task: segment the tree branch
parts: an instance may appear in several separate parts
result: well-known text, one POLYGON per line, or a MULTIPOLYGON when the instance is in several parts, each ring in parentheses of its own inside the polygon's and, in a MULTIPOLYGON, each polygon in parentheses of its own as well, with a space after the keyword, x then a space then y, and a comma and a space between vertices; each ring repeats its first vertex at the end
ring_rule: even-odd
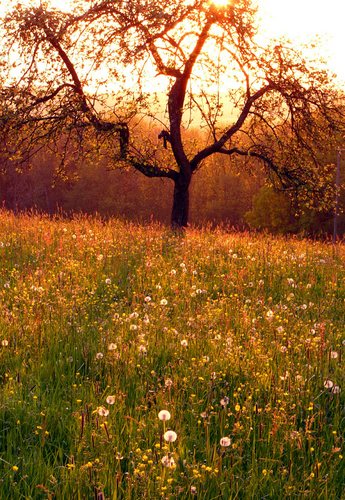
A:
POLYGON ((219 140, 208 146, 194 156, 194 157, 191 161, 191 165, 192 171, 196 170, 200 162, 205 159, 209 156, 220 151, 220 150, 225 144, 241 127, 245 121, 247 117, 254 102, 267 93, 273 87, 269 84, 260 89, 254 94, 248 98, 235 124, 231 127, 223 134, 219 140))

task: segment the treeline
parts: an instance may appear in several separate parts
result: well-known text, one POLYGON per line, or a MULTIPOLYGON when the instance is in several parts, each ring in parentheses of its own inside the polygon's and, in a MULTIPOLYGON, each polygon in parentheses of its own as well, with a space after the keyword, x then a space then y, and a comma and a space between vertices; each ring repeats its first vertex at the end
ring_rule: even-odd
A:
MULTIPOLYGON (((3 207, 16 211, 35 209, 51 214, 60 213, 68 215, 77 212, 92 214, 96 213, 104 217, 114 216, 123 219, 141 222, 153 220, 169 224, 173 183, 167 179, 150 179, 131 169, 109 169, 104 161, 79 163, 71 161, 62 171, 56 159, 44 151, 31 162, 30 168, 24 165, 21 169, 8 163, 0 172, 0 199, 3 207)), ((243 170, 243 164, 220 154, 210 164, 206 165, 194 175, 191 192, 190 222, 195 225, 214 224, 224 224, 239 229, 251 228, 285 234, 302 232, 306 234, 319 235, 332 234, 334 215, 333 211, 320 213, 312 210, 307 210, 297 213, 293 201, 284 193, 275 191, 265 183, 265 174, 259 167, 255 170, 243 170)), ((345 232, 345 217, 341 213, 338 219, 338 234, 342 236, 345 232)), ((340 207, 345 206, 343 191, 340 197, 340 207)))

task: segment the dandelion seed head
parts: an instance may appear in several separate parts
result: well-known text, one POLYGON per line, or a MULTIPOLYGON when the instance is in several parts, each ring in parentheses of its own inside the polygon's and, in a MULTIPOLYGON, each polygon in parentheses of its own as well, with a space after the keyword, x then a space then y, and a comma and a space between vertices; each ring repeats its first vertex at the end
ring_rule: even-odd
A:
POLYGON ((332 389, 334 385, 333 381, 329 379, 327 379, 323 382, 325 383, 323 384, 326 389, 332 389))
POLYGON ((163 421, 165 421, 170 420, 171 416, 170 412, 167 410, 161 410, 158 414, 158 418, 163 421))
POLYGON ((161 462, 163 465, 164 466, 170 468, 174 468, 176 466, 174 458, 171 456, 167 455, 162 457, 161 462))
POLYGON ((230 446, 231 442, 231 441, 230 437, 222 437, 220 440, 220 444, 222 447, 226 447, 230 446))
POLYGON ((164 437, 165 441, 169 442, 170 443, 175 442, 177 438, 177 436, 176 432, 172 431, 173 430, 169 430, 164 433, 164 437))
POLYGON ((105 406, 101 406, 97 408, 97 412, 99 416, 105 417, 109 415, 109 410, 104 407, 105 406))

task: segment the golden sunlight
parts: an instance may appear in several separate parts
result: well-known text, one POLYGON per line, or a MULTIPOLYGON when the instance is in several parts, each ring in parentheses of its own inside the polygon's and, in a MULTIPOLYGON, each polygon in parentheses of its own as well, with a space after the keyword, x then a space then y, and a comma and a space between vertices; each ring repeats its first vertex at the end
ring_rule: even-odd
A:
MULTIPOLYGON (((258 13, 260 25, 260 38, 263 44, 270 38, 285 36, 297 45, 310 42, 310 38, 321 37, 319 57, 326 60, 331 71, 337 73, 341 84, 345 81, 345 65, 343 51, 345 44, 345 32, 343 28, 345 13, 345 0, 331 0, 327 6, 323 0, 290 0, 286 1, 268 0, 254 0, 258 7, 258 13)), ((47 0, 50 6, 67 11, 73 6, 73 0, 47 0)), ((0 1, 0 17, 16 5, 17 0, 0 1)), ((208 0, 218 7, 226 7, 234 0, 208 0)), ((40 0, 21 0, 22 5, 39 5, 40 0)))
POLYGON ((212 0, 212 4, 213 4, 218 7, 223 7, 229 5, 231 2, 231 0, 212 0))

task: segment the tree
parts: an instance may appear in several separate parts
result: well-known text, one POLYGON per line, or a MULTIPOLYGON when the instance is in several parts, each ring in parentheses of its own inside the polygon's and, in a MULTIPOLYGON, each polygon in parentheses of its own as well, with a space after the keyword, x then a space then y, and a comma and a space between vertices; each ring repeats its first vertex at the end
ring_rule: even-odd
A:
POLYGON ((173 227, 180 228, 188 224, 189 190, 193 174, 214 154, 243 157, 246 165, 259 161, 263 163, 270 178, 283 189, 298 190, 302 197, 308 197, 324 204, 331 201, 331 168, 320 161, 318 148, 326 141, 330 142, 343 123, 339 92, 334 89, 332 77, 315 63, 308 61, 287 42, 282 41, 263 47, 259 43, 252 0, 233 0, 221 7, 211 1, 193 0, 168 0, 164 2, 141 0, 77 0, 70 13, 51 9, 42 2, 39 7, 18 5, 6 16, 3 48, 8 53, 18 51, 17 71, 13 70, 13 60, 4 65, 0 121, 7 154, 21 161, 34 155, 46 141, 52 145, 63 130, 67 145, 61 159, 61 169, 68 159, 69 144, 73 140, 80 154, 90 158, 94 154, 107 156, 109 164, 130 166, 149 177, 164 177, 173 180, 174 188, 171 222, 173 227), (164 125, 159 134, 160 147, 136 133, 136 126, 145 115, 164 125), (207 129, 205 144, 198 149, 186 139, 185 132, 190 124, 207 129), (163 105, 164 113, 159 114, 157 109, 163 98, 154 86, 164 79, 167 90, 167 100, 163 105))

